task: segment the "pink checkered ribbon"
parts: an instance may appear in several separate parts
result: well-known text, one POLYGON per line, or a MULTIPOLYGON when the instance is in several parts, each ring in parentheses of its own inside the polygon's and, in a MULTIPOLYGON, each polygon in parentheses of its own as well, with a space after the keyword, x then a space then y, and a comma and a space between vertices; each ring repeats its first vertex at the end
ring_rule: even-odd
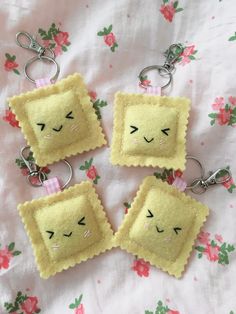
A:
POLYGON ((147 86, 147 88, 146 88, 144 93, 151 94, 153 94, 161 96, 161 87, 159 86, 147 86))
POLYGON ((172 185, 176 187, 176 188, 182 192, 185 191, 185 190, 187 186, 187 184, 184 180, 177 176, 174 181, 172 185))
POLYGON ((51 194, 56 193, 60 191, 61 191, 60 183, 57 177, 53 177, 53 178, 45 180, 43 183, 43 185, 45 188, 47 192, 47 194, 51 194))
POLYGON ((47 86, 45 85, 50 85, 51 83, 51 82, 50 78, 46 78, 48 77, 44 78, 43 78, 35 80, 36 86, 37 88, 47 86))

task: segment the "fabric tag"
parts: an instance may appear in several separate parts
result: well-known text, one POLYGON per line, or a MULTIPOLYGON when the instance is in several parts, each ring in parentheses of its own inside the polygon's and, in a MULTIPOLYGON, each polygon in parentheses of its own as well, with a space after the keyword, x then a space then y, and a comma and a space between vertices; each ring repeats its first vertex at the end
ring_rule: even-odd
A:
POLYGON ((45 77, 47 78, 43 78, 35 80, 36 86, 37 88, 46 86, 51 84, 51 82, 50 78, 49 78, 45 77))
POLYGON ((176 177, 174 180, 173 184, 172 185, 176 187, 176 188, 182 192, 184 192, 187 186, 186 180, 185 182, 182 178, 178 177, 176 177))
POLYGON ((56 193, 61 191, 60 183, 58 178, 57 177, 53 177, 53 178, 48 179, 43 182, 43 186, 44 186, 47 192, 47 194, 51 194, 56 193))

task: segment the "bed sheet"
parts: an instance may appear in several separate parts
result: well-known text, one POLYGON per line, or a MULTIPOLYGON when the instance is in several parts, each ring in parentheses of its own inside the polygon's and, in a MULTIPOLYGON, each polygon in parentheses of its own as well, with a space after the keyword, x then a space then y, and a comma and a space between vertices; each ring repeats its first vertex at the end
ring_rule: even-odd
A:
MULTIPOLYGON (((177 62, 173 85, 166 93, 171 96, 185 96, 191 99, 192 104, 187 135, 187 152, 202 161, 206 170, 229 166, 233 175, 236 175, 235 155, 236 151, 236 94, 235 83, 236 27, 236 0, 211 0, 207 1, 135 0, 79 0, 62 1, 30 0, 2 0, 0 8, 0 52, 1 74, 0 78, 1 98, 0 107, 1 111, 0 132, 1 143, 0 160, 0 313, 43 313, 52 314, 61 313, 92 314, 96 313, 113 314, 162 314, 231 314, 236 313, 235 283, 236 273, 235 243, 236 239, 236 198, 234 181, 213 187, 201 195, 190 195, 210 207, 210 215, 197 241, 182 279, 177 279, 117 248, 58 274, 46 280, 40 279, 35 263, 30 243, 16 209, 18 204, 45 195, 44 189, 34 189, 26 183, 27 170, 19 163, 15 163, 25 142, 14 118, 8 110, 6 98, 33 89, 33 85, 24 78, 23 68, 25 63, 34 53, 16 46, 15 33, 23 30, 35 35, 40 42, 54 50, 61 68, 59 79, 75 72, 81 73, 89 89, 91 98, 100 111, 102 124, 108 140, 108 146, 70 158, 75 173, 71 184, 85 180, 95 181, 95 186, 105 208, 112 226, 116 231, 129 207, 143 178, 154 173, 160 173, 160 169, 111 166, 109 161, 110 147, 112 137, 114 93, 118 91, 138 92, 138 76, 141 69, 151 64, 164 64, 163 52, 173 43, 182 43, 184 50, 177 62), (91 167, 79 169, 89 160, 91 167)), ((56 174, 63 180, 68 174, 63 164, 50 165, 45 171, 56 174)), ((32 71, 33 75, 48 75, 48 67, 39 63, 32 71)), ((157 175, 170 183, 173 179, 170 173, 165 172, 157 175)), ((143 84, 154 83, 155 77, 142 77, 143 84)), ((186 172, 191 177, 193 168, 189 166, 186 172)))

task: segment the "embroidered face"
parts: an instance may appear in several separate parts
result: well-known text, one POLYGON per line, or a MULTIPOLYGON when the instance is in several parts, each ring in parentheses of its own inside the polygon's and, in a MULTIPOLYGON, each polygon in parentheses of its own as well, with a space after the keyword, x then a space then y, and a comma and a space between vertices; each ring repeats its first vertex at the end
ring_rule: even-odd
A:
POLYGON ((169 185, 152 176, 145 178, 138 192, 136 197, 129 210, 122 225, 116 234, 116 244, 129 252, 134 254, 167 272, 173 276, 180 277, 192 249, 194 242, 207 215, 210 210, 205 206, 169 185))
POLYGON ((125 120, 123 142, 123 152, 134 155, 142 155, 158 157, 167 156, 171 156, 175 154, 176 133, 177 121, 177 117, 178 111, 174 108, 167 109, 162 107, 152 106, 143 104, 142 106, 139 105, 126 108, 125 120))
POLYGON ((23 133, 27 141, 30 146, 37 164, 42 167, 71 155, 72 155, 100 147, 106 143, 100 124, 81 76, 79 74, 75 74, 55 84, 41 88, 36 89, 31 92, 10 98, 9 103, 19 122, 23 133))
POLYGON ((174 98, 150 95, 117 93, 115 100, 114 129, 112 142, 111 161, 114 164, 132 166, 155 166, 184 170, 186 153, 185 148, 185 142, 186 128, 188 120, 188 114, 190 106, 189 100, 185 98, 174 98))
POLYGON ((113 234, 95 190, 90 182, 83 182, 61 192, 36 200, 19 205, 19 211, 32 244, 41 277, 46 278, 65 269, 103 252, 108 249, 112 248, 113 244, 112 240, 113 234))
POLYGON ((59 260, 70 256, 83 250, 97 241, 101 239, 102 234, 96 221, 92 210, 85 196, 79 196, 78 198, 63 201, 59 203, 44 208, 36 212, 35 219, 48 252, 52 259, 59 260))
POLYGON ((28 102, 27 107, 28 120, 33 130, 39 146, 40 150, 45 153, 50 152, 51 148, 57 149, 83 140, 87 133, 86 128, 86 118, 81 105, 76 99, 75 95, 71 90, 57 95, 46 96, 43 102, 41 100, 35 100, 28 102))
POLYGON ((183 202, 175 197, 169 195, 157 188, 152 188, 147 194, 145 202, 141 210, 130 231, 130 236, 133 240, 141 245, 143 245, 152 252, 165 259, 171 261, 175 261, 184 245, 185 240, 188 236, 189 228, 191 228, 195 215, 196 210, 193 208, 185 208, 183 202))

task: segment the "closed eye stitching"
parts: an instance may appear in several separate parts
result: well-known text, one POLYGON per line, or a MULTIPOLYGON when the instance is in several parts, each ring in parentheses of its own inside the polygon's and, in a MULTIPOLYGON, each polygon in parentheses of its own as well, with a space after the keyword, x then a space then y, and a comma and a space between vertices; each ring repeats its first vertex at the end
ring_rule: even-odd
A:
POLYGON ((53 231, 45 231, 50 234, 49 239, 51 239, 53 237, 54 233, 53 231))
POLYGON ((139 129, 135 126, 130 125, 130 126, 133 130, 129 133, 132 134, 138 130, 139 129))
POLYGON ((176 234, 178 235, 178 231, 181 231, 182 229, 183 228, 176 227, 174 228, 173 228, 176 234))
POLYGON ((45 127, 45 124, 43 123, 37 123, 38 126, 41 126, 41 131, 43 131, 45 127))
POLYGON ((72 111, 70 111, 66 116, 67 119, 74 119, 73 115, 72 117, 71 114, 72 116, 72 111))
POLYGON ((149 214, 145 217, 150 218, 154 217, 154 216, 150 210, 148 208, 148 212, 149 214))
POLYGON ((84 221, 85 217, 83 217, 79 220, 78 224, 81 225, 86 225, 84 221))
POLYGON ((168 136, 169 134, 166 132, 170 131, 170 128, 166 128, 161 130, 164 134, 168 136))
POLYGON ((63 234, 64 236, 69 237, 72 235, 72 232, 68 233, 70 234, 63 234))

